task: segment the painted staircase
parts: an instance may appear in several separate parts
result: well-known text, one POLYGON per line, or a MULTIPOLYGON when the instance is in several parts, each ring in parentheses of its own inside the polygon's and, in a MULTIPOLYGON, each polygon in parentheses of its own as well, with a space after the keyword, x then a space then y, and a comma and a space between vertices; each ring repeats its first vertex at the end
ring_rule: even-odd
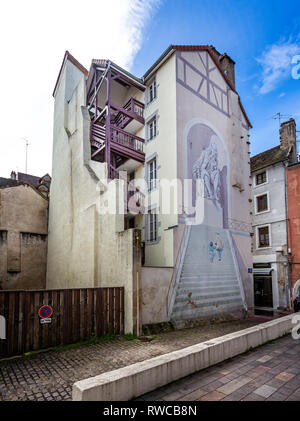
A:
POLYGON ((186 320, 199 319, 218 315, 219 314, 229 314, 243 309, 247 310, 245 302, 244 293, 231 236, 229 230, 203 225, 194 225, 187 228, 188 232, 185 246, 182 252, 182 259, 177 278, 178 279, 174 286, 174 298, 170 308, 171 320, 175 322, 186 320), (219 233, 223 246, 221 262, 215 249, 213 255, 213 261, 210 260, 209 245, 211 241, 215 245, 217 233, 219 233))

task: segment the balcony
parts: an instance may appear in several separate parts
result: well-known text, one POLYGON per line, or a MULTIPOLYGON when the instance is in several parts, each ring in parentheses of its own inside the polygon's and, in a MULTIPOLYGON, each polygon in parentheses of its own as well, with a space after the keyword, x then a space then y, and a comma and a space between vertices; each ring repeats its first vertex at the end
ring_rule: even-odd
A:
POLYGON ((141 128, 144 124, 144 104, 140 102, 134 98, 130 98, 124 106, 122 107, 112 103, 111 107, 113 111, 112 114, 111 123, 115 126, 121 129, 126 129, 127 132, 134 133, 141 128))
POLYGON ((111 126, 111 148, 113 152, 119 153, 129 159, 133 159, 143 164, 145 160, 144 143, 144 139, 137 136, 115 126, 111 126))

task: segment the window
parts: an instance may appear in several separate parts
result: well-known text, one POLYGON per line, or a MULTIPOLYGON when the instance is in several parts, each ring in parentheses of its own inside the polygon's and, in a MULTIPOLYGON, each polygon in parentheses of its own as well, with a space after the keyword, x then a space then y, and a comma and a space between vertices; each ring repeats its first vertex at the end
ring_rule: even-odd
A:
POLYGON ((148 212, 148 230, 147 241, 150 242, 156 242, 157 240, 157 230, 158 226, 157 221, 157 215, 155 212, 155 210, 151 210, 149 211, 148 212))
POLYGON ((154 159, 148 163, 148 191, 151 191, 155 189, 156 187, 157 172, 157 168, 156 159, 154 159))
POLYGON ((152 140, 156 135, 157 134, 157 130, 156 117, 154 117, 148 124, 148 140, 152 140))
POLYGON ((149 87, 149 99, 148 103, 150 103, 156 98, 157 94, 156 83, 156 79, 154 78, 150 86, 149 87))
POLYGON ((263 194, 265 195, 257 196, 256 201, 257 199, 257 212, 261 212, 269 210, 268 209, 268 196, 267 194, 263 194))
POLYGON ((269 247, 270 245, 269 231, 269 227, 267 226, 265 227, 258 228, 258 247, 269 247))
POLYGON ((262 172, 262 173, 256 175, 256 185, 260 185, 261 184, 266 183, 267 179, 266 176, 266 172, 262 172))

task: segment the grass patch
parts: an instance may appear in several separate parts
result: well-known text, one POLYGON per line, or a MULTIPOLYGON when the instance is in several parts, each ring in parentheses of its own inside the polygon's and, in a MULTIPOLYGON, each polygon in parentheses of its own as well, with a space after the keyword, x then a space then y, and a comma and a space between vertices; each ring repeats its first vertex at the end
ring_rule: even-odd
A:
POLYGON ((129 341, 134 340, 139 338, 134 334, 130 333, 129 333, 125 335, 125 340, 129 341))

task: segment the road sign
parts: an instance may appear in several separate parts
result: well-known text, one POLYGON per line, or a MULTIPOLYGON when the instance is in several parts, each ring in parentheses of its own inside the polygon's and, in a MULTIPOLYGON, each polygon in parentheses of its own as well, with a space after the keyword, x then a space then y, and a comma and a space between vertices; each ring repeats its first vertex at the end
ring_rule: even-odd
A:
POLYGON ((41 319, 43 319, 50 318, 53 313, 53 312, 52 308, 48 305, 45 305, 40 308, 38 313, 41 319))
POLYGON ((50 318, 43 318, 45 319, 40 319, 40 323, 43 324, 47 324, 52 322, 52 319, 50 318))

